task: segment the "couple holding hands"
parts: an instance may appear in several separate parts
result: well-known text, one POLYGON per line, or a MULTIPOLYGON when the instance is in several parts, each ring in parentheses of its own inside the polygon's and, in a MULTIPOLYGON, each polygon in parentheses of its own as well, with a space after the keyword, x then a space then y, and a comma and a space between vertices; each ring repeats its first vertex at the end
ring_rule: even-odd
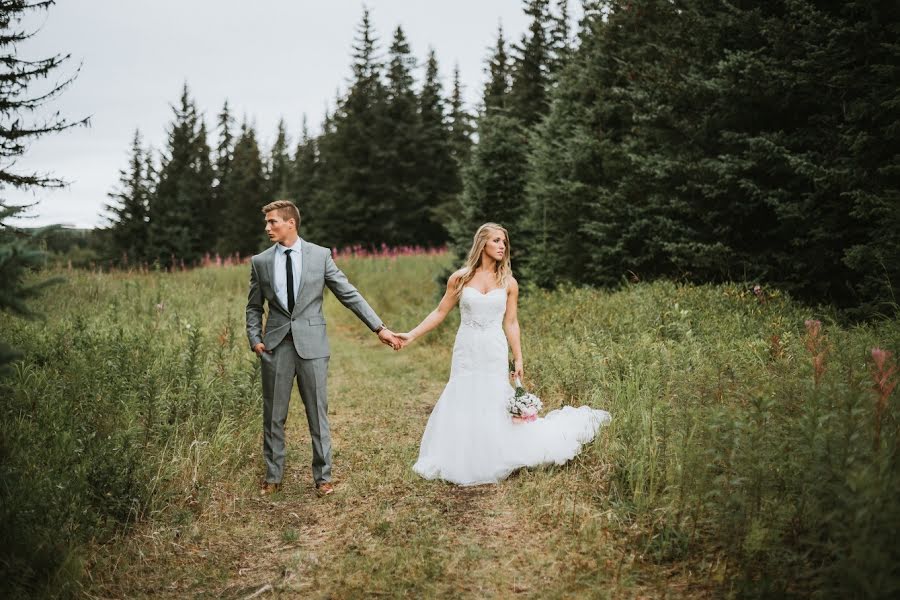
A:
POLYGON ((462 314, 453 349, 450 378, 426 425, 414 471, 426 479, 441 479, 461 486, 500 482, 518 468, 548 464, 563 464, 577 454, 611 418, 605 410, 566 406, 530 422, 515 422, 506 406, 514 391, 510 384, 508 356, 512 349, 515 378, 522 379, 523 367, 517 311, 518 287, 510 266, 508 232, 493 222, 481 226, 475 234, 465 265, 451 276, 439 305, 408 333, 392 333, 333 261, 330 250, 299 238, 300 213, 294 204, 283 199, 264 206, 265 230, 274 246, 251 258, 246 322, 249 345, 260 358, 263 393, 263 454, 267 469, 260 493, 270 494, 279 490, 284 470, 285 448, 284 427, 295 378, 305 409, 312 442, 312 474, 319 495, 333 494, 330 428, 328 424, 327 371, 330 353, 322 305, 325 286, 387 345, 399 350, 439 325, 457 304, 462 314), (269 317, 262 323, 266 303, 269 317))

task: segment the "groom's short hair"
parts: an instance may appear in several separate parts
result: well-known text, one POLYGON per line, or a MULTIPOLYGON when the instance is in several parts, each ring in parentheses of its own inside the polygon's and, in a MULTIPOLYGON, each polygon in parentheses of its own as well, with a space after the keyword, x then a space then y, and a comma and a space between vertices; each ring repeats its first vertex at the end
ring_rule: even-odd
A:
POLYGON ((299 228, 301 221, 300 213, 296 206, 289 200, 277 200, 266 205, 262 208, 262 212, 266 214, 273 211, 277 211, 279 217, 286 221, 291 218, 295 219, 295 223, 298 229, 299 228))

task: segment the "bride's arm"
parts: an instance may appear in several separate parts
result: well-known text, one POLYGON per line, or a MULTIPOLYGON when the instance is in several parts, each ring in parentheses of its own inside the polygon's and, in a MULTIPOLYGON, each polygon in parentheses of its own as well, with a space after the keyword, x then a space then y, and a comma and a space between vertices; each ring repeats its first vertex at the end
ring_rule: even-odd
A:
POLYGON ((510 348, 512 352, 515 365, 514 370, 515 377, 521 380, 524 374, 523 358, 522 356, 520 336, 520 329, 517 317, 517 304, 519 289, 516 281, 513 278, 508 285, 507 303, 503 325, 510 348))
POLYGON ((448 279, 447 288, 438 306, 417 326, 409 332, 404 334, 397 335, 405 341, 404 346, 421 336, 435 328, 443 321, 458 301, 458 297, 454 292, 459 280, 459 274, 455 273, 448 279))

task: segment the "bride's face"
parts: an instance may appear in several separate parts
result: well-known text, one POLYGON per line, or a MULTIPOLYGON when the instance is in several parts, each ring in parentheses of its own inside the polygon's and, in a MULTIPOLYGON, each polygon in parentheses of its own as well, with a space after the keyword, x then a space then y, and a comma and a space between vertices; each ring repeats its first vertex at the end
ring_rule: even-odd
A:
POLYGON ((503 231, 491 230, 485 245, 483 253, 498 262, 502 260, 507 250, 507 242, 503 231))

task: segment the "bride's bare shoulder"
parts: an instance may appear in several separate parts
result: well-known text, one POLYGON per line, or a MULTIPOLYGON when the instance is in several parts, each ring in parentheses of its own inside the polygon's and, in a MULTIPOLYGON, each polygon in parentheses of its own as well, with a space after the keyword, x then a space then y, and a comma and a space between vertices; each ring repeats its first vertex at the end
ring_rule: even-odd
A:
POLYGON ((449 276, 448 281, 448 286, 453 286, 457 284, 462 278, 465 274, 466 270, 465 268, 461 268, 449 276))

